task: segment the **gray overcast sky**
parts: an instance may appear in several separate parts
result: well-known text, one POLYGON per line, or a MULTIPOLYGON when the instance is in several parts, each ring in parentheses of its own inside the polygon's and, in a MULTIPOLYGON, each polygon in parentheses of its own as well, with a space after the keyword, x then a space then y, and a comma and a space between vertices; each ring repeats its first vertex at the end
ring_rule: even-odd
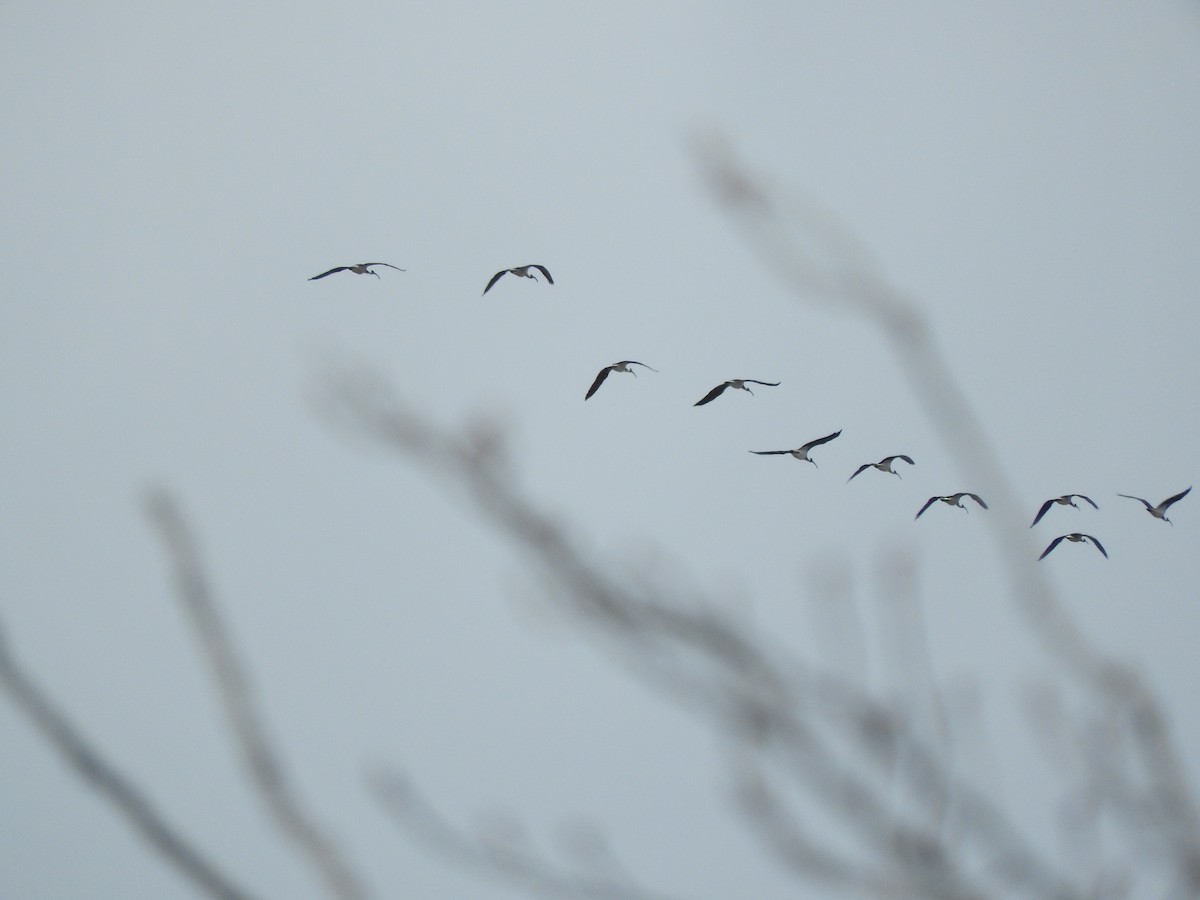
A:
MULTIPOLYGON (((325 362, 367 360, 442 423, 486 412, 507 425, 522 483, 605 555, 682 576, 807 653, 846 657, 820 641, 805 595, 823 566, 847 565, 860 615, 870 626, 877 561, 898 549, 917 555, 935 670, 945 686, 981 696, 991 748, 964 759, 1030 827, 1056 834, 1042 790, 1050 776, 1020 723, 1019 691, 1049 668, 1013 615, 980 510, 915 512, 927 496, 966 489, 877 334, 858 318, 803 304, 765 271, 704 192, 689 146, 697 133, 724 132, 748 162, 833 208, 873 249, 891 280, 924 308, 1030 509, 1067 490, 1093 495, 1101 510, 1052 510, 1037 540, 1079 529, 1099 536, 1112 558, 1066 544, 1043 563, 1093 638, 1141 666, 1173 705, 1181 747, 1195 749, 1200 498, 1182 501, 1165 527, 1116 492, 1161 499, 1199 480, 1197 285, 1200 281, 1200 13, 1193 3, 716 3, 50 4, 0 3, 0 225, 6 277, 0 308, 0 605, 14 647, 94 739, 212 853, 264 896, 316 897, 307 873, 264 824, 239 774, 207 676, 170 593, 167 564, 137 502, 147 484, 170 486, 194 519, 215 584, 298 780, 383 896, 508 896, 411 844, 363 794, 361 768, 379 760, 403 768, 456 820, 510 810, 541 840, 580 816, 600 823, 624 862, 644 883, 690 897, 793 897, 795 885, 760 854, 729 811, 723 759, 707 731, 644 689, 553 616, 522 561, 426 475, 319 422, 308 399, 325 362), (791 447, 840 428, 843 437, 813 453, 820 467, 745 451, 791 447), (630 357, 662 371, 613 378, 585 405, 582 395, 601 366, 630 357), (693 409, 708 388, 733 376, 783 382, 693 409), (893 452, 918 460, 901 481, 872 471, 846 485, 855 466, 893 452), (305 282, 330 266, 378 258, 409 270, 305 282), (555 286, 507 277, 479 297, 496 270, 533 261, 549 267, 555 286)), ((6 897, 193 897, 84 789, 5 702, 0 704, 0 877, 6 897)))

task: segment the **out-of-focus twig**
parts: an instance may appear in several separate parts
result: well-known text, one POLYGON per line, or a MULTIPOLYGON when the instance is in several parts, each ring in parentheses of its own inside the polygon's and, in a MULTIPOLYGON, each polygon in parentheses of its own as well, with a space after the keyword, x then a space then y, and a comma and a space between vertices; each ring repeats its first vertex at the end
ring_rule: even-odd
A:
POLYGON ((77 726, 68 719, 22 668, 9 649, 4 634, 0 629, 0 682, 21 712, 80 777, 101 794, 108 803, 129 822, 150 847, 206 894, 220 900, 251 900, 252 895, 238 885, 165 818, 155 807, 140 787, 117 770, 84 736, 77 726))
POLYGON ((311 863, 331 894, 341 900, 355 900, 367 896, 361 881, 339 849, 304 806, 287 778, 280 756, 269 739, 244 666, 216 606, 187 521, 171 495, 158 488, 146 493, 145 511, 165 543, 174 571, 178 595, 215 679, 235 743, 240 750, 251 781, 279 831, 298 848, 302 856, 311 863))
POLYGON ((1072 898, 1081 896, 975 787, 953 781, 938 755, 898 722, 893 712, 852 685, 813 670, 711 611, 716 605, 697 598, 632 589, 608 566, 579 548, 566 527, 533 504, 521 491, 501 455, 482 450, 469 436, 437 427, 403 403, 383 381, 368 370, 334 372, 321 387, 318 411, 357 433, 367 435, 465 489, 478 512, 500 533, 524 551, 561 587, 560 598, 592 630, 623 648, 631 669, 683 702, 701 711, 726 734, 774 758, 777 766, 846 824, 871 853, 860 865, 879 879, 893 879, 910 896, 954 898, 986 896, 976 879, 992 880, 1005 896, 1072 898), (917 807, 901 819, 890 810, 878 781, 903 756, 901 774, 917 807), (960 866, 961 858, 938 832, 946 799, 956 797, 962 833, 954 839, 969 846, 974 872, 960 866), (874 775, 856 769, 831 742, 835 735, 874 775))
POLYGON ((695 157, 712 196, 741 231, 750 249, 798 296, 864 315, 882 329, 927 416, 936 427, 963 475, 986 492, 994 514, 988 517, 1012 588, 1012 596, 1051 659, 1062 664, 1100 703, 1119 703, 1141 762, 1144 800, 1155 810, 1153 818, 1176 863, 1178 879, 1187 894, 1200 894, 1200 811, 1180 762, 1161 703, 1136 670, 1101 651, 1085 636, 1037 566, 1027 527, 1022 527, 1016 492, 973 408, 941 353, 929 324, 913 303, 886 280, 861 243, 833 214, 795 190, 784 191, 748 169, 721 136, 710 136, 697 142, 695 157))
POLYGON ((672 900, 669 895, 643 889, 624 876, 619 878, 568 869, 528 849, 509 844, 502 845, 477 839, 452 825, 408 781, 393 773, 378 772, 371 775, 368 781, 369 789, 382 808, 400 825, 447 856, 490 875, 498 875, 536 894, 544 896, 585 900, 672 900))

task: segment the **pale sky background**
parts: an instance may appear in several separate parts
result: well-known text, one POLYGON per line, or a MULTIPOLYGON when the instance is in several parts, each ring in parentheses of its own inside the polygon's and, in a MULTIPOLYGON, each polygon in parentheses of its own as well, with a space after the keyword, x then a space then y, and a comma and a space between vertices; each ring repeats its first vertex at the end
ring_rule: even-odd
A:
MULTIPOLYGON (((520 897, 451 866, 394 828, 362 789, 363 767, 382 762, 404 770, 448 816, 469 826, 503 811, 551 850, 564 822, 594 820, 642 884, 691 898, 795 897, 797 885, 753 844, 729 806, 725 761, 708 730, 628 676, 575 629, 557 620, 525 561, 428 475, 319 421, 309 399, 325 362, 350 358, 372 363, 437 420, 450 425, 485 411, 507 424, 522 483, 602 554, 675 572, 801 651, 845 660, 855 649, 824 645, 809 602, 815 572, 848 566, 858 616, 871 636, 878 561, 897 550, 916 554, 935 670, 944 688, 981 698, 978 751, 962 760, 1024 824, 1054 845, 1052 778, 1019 713, 1021 692, 1052 668, 1014 615, 981 510, 917 509, 929 495, 978 489, 961 481, 877 333, 856 317, 805 305, 765 272, 705 193, 689 146, 694 135, 720 130, 750 163, 834 208, 874 250, 892 281, 921 304, 1033 514, 1048 496, 1083 491, 1101 510, 1055 508, 1035 530, 1033 553, 1064 531, 1095 533, 1111 554, 1067 543, 1042 563, 1091 636, 1143 670, 1169 702, 1185 758, 1199 746, 1200 494, 1178 503, 1167 526, 1116 492, 1159 500, 1200 480, 1197 284, 1200 276, 1200 7, 1185 3, 479 3, 0 3, 0 224, 6 278, 0 308, 0 607, 13 649, 117 765, 136 776, 185 832, 262 897, 320 897, 307 870, 270 830, 243 779, 195 641, 181 621, 161 546, 139 509, 141 491, 155 483, 174 490, 198 529, 206 563, 296 780, 381 897, 520 897), (601 366, 630 357, 662 371, 612 378, 585 404, 582 396, 601 366), (783 383, 692 408, 711 386, 737 376, 783 383), (789 448, 840 428, 812 465, 745 451, 789 448), (406 271, 305 281, 330 266, 382 259, 406 271), (507 277, 479 297, 496 270, 535 261, 550 268, 555 286, 507 277), (895 452, 917 459, 900 479, 854 467, 895 452)), ((6 699, 0 701, 0 893, 11 898, 192 897, 196 895, 66 770, 6 699)), ((874 651, 864 677, 882 678, 874 651)))

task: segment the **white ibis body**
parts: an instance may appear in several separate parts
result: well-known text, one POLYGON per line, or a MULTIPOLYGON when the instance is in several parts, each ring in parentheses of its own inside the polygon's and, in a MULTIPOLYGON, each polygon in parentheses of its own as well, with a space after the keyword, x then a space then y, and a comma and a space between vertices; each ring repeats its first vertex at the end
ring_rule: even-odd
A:
POLYGON ((964 497, 970 497, 978 503, 982 508, 987 509, 987 504, 976 494, 969 492, 961 492, 950 495, 930 497, 921 508, 913 519, 918 519, 934 502, 939 501, 951 506, 956 506, 969 512, 962 502, 964 497))
POLYGON ((1079 508, 1078 505, 1074 502, 1074 498, 1080 498, 1090 504, 1093 508, 1098 509, 1097 504, 1089 497, 1079 494, 1069 494, 1048 500, 1041 506, 1030 527, 1036 525, 1051 507, 1052 505, 1057 504, 1079 508))
POLYGON ((1044 558, 1048 555, 1064 540, 1077 543, 1090 541, 1106 559, 1108 556, 1106 550, 1098 540, 1093 536, 1081 533, 1071 533, 1058 536, 1049 544, 1039 557, 1039 560, 1044 558))
POLYGON ((1185 497, 1191 491, 1190 485, 1189 488, 1162 501, 1157 506, 1153 506, 1146 500, 1142 498, 1123 494, 1118 494, 1118 496, 1137 500, 1143 504, 1149 514, 1170 524, 1173 524, 1170 519, 1166 517, 1166 511, 1171 505, 1185 497))
POLYGON ((378 274, 370 269, 374 266, 386 266, 402 272, 406 270, 387 263, 377 262, 370 262, 336 267, 311 277, 307 280, 317 280, 338 272, 347 271, 356 274, 369 274, 379 278, 378 274))
POLYGON ((537 281, 536 277, 529 269, 536 269, 542 273, 548 283, 554 285, 553 279, 548 271, 544 266, 536 264, 527 265, 502 270, 493 275, 487 284, 483 292, 484 296, 504 274, 511 274, 520 277, 529 278, 537 281))
POLYGON ((643 363, 631 360, 624 360, 617 363, 604 367, 598 374, 585 395, 585 400, 589 399, 601 386, 610 373, 615 372, 628 373, 636 376, 636 372, 630 366, 641 366, 655 372, 659 371, 643 363))
POLYGON ((780 382, 774 383, 751 379, 730 379, 715 387, 693 405, 696 406, 705 405, 718 397, 726 390, 730 388, 744 390, 753 395, 753 391, 746 385, 751 384, 757 384, 767 386, 779 386, 780 382))
POLYGON ((757 455, 790 455, 799 460, 808 461, 816 466, 816 462, 809 457, 809 451, 813 448, 831 441, 841 435, 841 429, 839 431, 811 441, 798 448, 790 450, 762 451, 748 451, 757 455))
POLYGON ((860 466, 847 480, 847 482, 853 479, 867 469, 872 468, 901 477, 899 473, 894 470, 893 465, 896 460, 901 460, 911 465, 916 465, 910 456, 899 454, 897 455, 889 456, 875 463, 867 463, 860 466))

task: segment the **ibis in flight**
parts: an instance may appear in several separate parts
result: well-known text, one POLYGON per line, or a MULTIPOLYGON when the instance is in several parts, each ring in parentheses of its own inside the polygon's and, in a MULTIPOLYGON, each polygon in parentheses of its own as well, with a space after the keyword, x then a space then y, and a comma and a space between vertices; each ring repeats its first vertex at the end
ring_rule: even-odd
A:
POLYGON ((872 468, 901 477, 899 473, 894 470, 893 465, 897 459, 905 461, 911 465, 916 465, 910 456, 899 454, 897 455, 889 456, 875 463, 867 463, 860 466, 847 480, 847 482, 863 472, 868 468, 872 468))
POLYGON ((375 266, 387 266, 402 272, 406 270, 387 263, 377 262, 370 262, 336 267, 317 275, 311 277, 306 280, 317 280, 338 272, 347 271, 357 274, 371 274, 378 278, 380 277, 377 272, 372 271, 370 267, 375 266))
POLYGON ((1041 506, 1030 527, 1032 527, 1037 524, 1054 503, 1079 508, 1077 504, 1074 502, 1074 498, 1079 498, 1084 500, 1098 510, 1098 505, 1089 497, 1079 494, 1069 494, 1048 500, 1041 506))
POLYGON ((978 503, 983 509, 988 509, 987 504, 976 494, 969 492, 961 492, 950 495, 930 497, 921 508, 914 518, 914 520, 919 518, 929 507, 937 501, 969 511, 962 502, 964 497, 970 497, 978 503))
POLYGON ((744 390, 753 395, 753 392, 747 385, 752 383, 767 386, 779 386, 780 382, 768 382, 751 379, 732 379, 726 381, 712 389, 700 400, 695 403, 694 406, 705 405, 718 397, 727 389, 731 388, 744 390))
POLYGON ((1123 494, 1117 494, 1119 496, 1140 501, 1145 507, 1148 513, 1154 517, 1173 524, 1170 519, 1166 517, 1166 511, 1171 505, 1185 497, 1191 491, 1190 485, 1187 489, 1164 500, 1156 506, 1152 506, 1148 501, 1142 498, 1123 494))
POLYGON ((536 277, 529 269, 536 269, 544 275, 548 283, 554 285, 553 279, 548 271, 544 266, 536 264, 531 264, 514 268, 504 269, 496 273, 489 281, 484 289, 483 294, 485 295, 500 278, 506 274, 512 274, 516 276, 528 278, 538 281, 536 277))
POLYGON ((1071 533, 1058 536, 1049 544, 1039 557, 1039 560, 1044 558, 1053 551, 1058 544, 1064 540, 1078 543, 1090 541, 1106 559, 1108 554, 1100 542, 1093 536, 1081 533, 1071 533))
POLYGON ((816 462, 809 457, 808 453, 813 448, 831 441, 841 435, 841 429, 839 431, 811 441, 798 448, 790 450, 758 451, 748 451, 757 455, 790 455, 799 460, 805 460, 816 466, 816 462))
POLYGON ((631 360, 624 360, 617 363, 607 366, 600 370, 585 396, 585 400, 589 399, 601 386, 610 373, 615 372, 628 373, 636 376, 636 371, 629 367, 635 365, 644 367, 654 372, 659 371, 643 363, 631 360))

